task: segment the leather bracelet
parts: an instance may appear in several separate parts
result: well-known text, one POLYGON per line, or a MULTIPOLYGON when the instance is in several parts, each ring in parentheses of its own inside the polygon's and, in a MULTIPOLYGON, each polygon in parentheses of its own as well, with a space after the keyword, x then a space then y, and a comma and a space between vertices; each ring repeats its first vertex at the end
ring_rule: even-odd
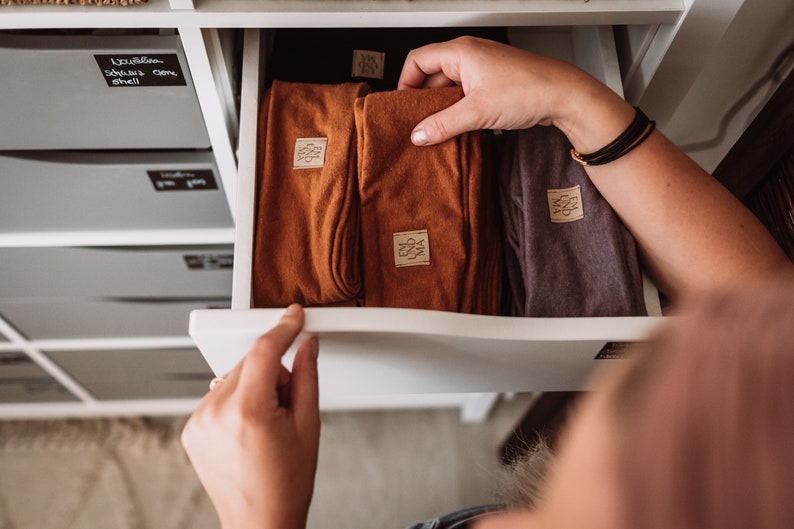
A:
POLYGON ((612 142, 604 147, 592 153, 586 154, 582 154, 572 148, 571 153, 572 158, 583 166, 592 166, 603 165, 615 161, 630 152, 646 140, 655 129, 656 122, 650 120, 638 107, 634 107, 635 111, 634 118, 625 131, 612 142))

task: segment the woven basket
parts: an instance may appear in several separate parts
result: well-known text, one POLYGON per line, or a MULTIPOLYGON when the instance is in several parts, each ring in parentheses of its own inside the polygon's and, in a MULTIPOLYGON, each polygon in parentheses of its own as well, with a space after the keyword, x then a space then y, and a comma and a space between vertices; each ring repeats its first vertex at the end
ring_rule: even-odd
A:
POLYGON ((146 4, 149 0, 0 0, 0 6, 5 5, 32 5, 36 4, 47 5, 81 5, 124 6, 139 5, 146 4))

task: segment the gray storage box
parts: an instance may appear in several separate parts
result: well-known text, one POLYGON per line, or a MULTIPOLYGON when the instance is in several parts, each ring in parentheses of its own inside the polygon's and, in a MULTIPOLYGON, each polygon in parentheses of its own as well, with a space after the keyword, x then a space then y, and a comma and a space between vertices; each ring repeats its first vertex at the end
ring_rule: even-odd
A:
POLYGON ((192 310, 214 308, 228 308, 231 300, 219 298, 215 300, 171 299, 109 299, 105 300, 65 299, 50 299, 15 301, 0 301, 0 316, 28 339, 38 340, 114 338, 187 337, 189 316, 192 310))
POLYGON ((158 399, 173 398, 198 398, 206 394, 209 380, 214 377, 197 349, 119 350, 55 351, 45 353, 100 400, 158 399))
POLYGON ((79 248, 64 247, 20 248, 0 248, 0 299, 61 298, 187 298, 196 299, 231 297, 233 247, 226 245, 207 246, 149 247, 101 247, 79 248))
POLYGON ((75 399, 68 391, 23 353, 19 352, 1 352, 0 357, 0 404, 13 403, 48 402, 75 401, 75 399))
POLYGON ((29 152, 0 152, 0 233, 81 231, 86 230, 205 229, 233 228, 233 222, 211 151, 153 152, 29 152))
POLYGON ((0 114, 4 122, 0 130, 0 149, 142 149, 209 148, 210 142, 179 37, 158 35, 113 36, 71 35, 34 35, 0 34, 0 114))

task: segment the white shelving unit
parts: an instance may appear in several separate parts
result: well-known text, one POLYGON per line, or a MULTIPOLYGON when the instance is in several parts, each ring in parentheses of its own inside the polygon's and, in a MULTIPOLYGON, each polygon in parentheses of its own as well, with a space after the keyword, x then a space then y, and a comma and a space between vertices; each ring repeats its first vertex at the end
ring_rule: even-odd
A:
MULTIPOLYGON (((247 298, 246 267, 250 265, 250 245, 240 243, 240 233, 251 229, 250 189, 237 188, 252 171, 251 136, 240 133, 256 125, 250 114, 237 114, 229 39, 232 30, 248 28, 313 27, 419 27, 452 26, 570 27, 577 35, 617 26, 623 38, 617 51, 625 58, 622 77, 608 76, 605 81, 664 125, 684 118, 675 111, 744 1, 738 0, 437 0, 150 0, 147 5, 123 8, 76 6, 7 6, 0 9, 0 30, 79 28, 173 28, 179 34, 223 189, 238 230, 235 251, 234 307, 246 311, 229 325, 238 325, 235 342, 228 343, 229 333, 215 334, 202 323, 224 312, 199 313, 193 323, 197 341, 209 351, 226 342, 237 357, 260 328, 273 320, 274 312, 248 311, 247 298)), ((74 376, 47 354, 55 351, 150 350, 183 350, 195 347, 188 335, 37 340, 29 338, 0 317, 0 355, 21 354, 63 388, 68 402, 21 402, 0 404, 0 417, 28 417, 163 414, 189 412, 197 398, 138 398, 127 400, 101 399, 89 389, 90 382, 74 376)), ((108 246, 118 247, 231 244, 236 240, 232 229, 95 230, 0 233, 0 248, 108 246)), ((459 406, 467 419, 482 419, 496 399, 494 392, 506 390, 495 383, 443 387, 467 393, 428 393, 429 385, 419 385, 398 397, 327 395, 322 402, 325 409, 459 406)), ((350 331, 335 317, 327 320, 320 311, 310 317, 310 329, 348 339, 350 331)), ((636 340, 654 323, 650 318, 637 323, 609 330, 614 339, 636 340)), ((256 94, 243 94, 243 108, 248 108, 256 94)), ((524 330, 511 331, 519 342, 525 339, 524 330)), ((583 46, 579 55, 603 51, 583 46)), ((613 64, 605 64, 614 75, 617 65, 613 47, 613 64)), ((212 366, 223 371, 230 364, 221 362, 212 366)), ((211 374, 204 379, 193 381, 204 388, 211 374)), ((394 334, 394 328, 382 328, 379 332, 394 334)), ((6 367, 0 362, 0 381, 6 367)), ((383 321, 400 322, 390 315, 383 321)), ((491 324, 477 319, 475 326, 491 324)), ((572 376, 581 382, 581 371, 572 376)), ((424 337, 432 335, 432 329, 425 330, 424 337)))

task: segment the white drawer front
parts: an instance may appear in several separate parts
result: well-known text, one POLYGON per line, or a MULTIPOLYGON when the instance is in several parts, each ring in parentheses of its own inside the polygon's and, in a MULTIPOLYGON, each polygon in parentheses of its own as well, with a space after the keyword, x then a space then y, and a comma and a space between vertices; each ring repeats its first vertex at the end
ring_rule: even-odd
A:
MULTIPOLYGON (((598 366, 615 362, 625 349, 621 344, 642 340, 662 319, 654 317, 597 318, 516 318, 474 315, 407 309, 363 308, 308 308, 304 334, 320 336, 320 393, 330 397, 340 395, 550 391, 564 391, 584 388, 589 374, 598 366), (618 344, 605 349, 607 343, 618 344)), ((191 315, 190 333, 215 373, 221 375, 229 371, 245 354, 259 335, 277 323, 283 311, 276 309, 197 311, 191 315)), ((294 348, 284 359, 289 366, 294 348)))

